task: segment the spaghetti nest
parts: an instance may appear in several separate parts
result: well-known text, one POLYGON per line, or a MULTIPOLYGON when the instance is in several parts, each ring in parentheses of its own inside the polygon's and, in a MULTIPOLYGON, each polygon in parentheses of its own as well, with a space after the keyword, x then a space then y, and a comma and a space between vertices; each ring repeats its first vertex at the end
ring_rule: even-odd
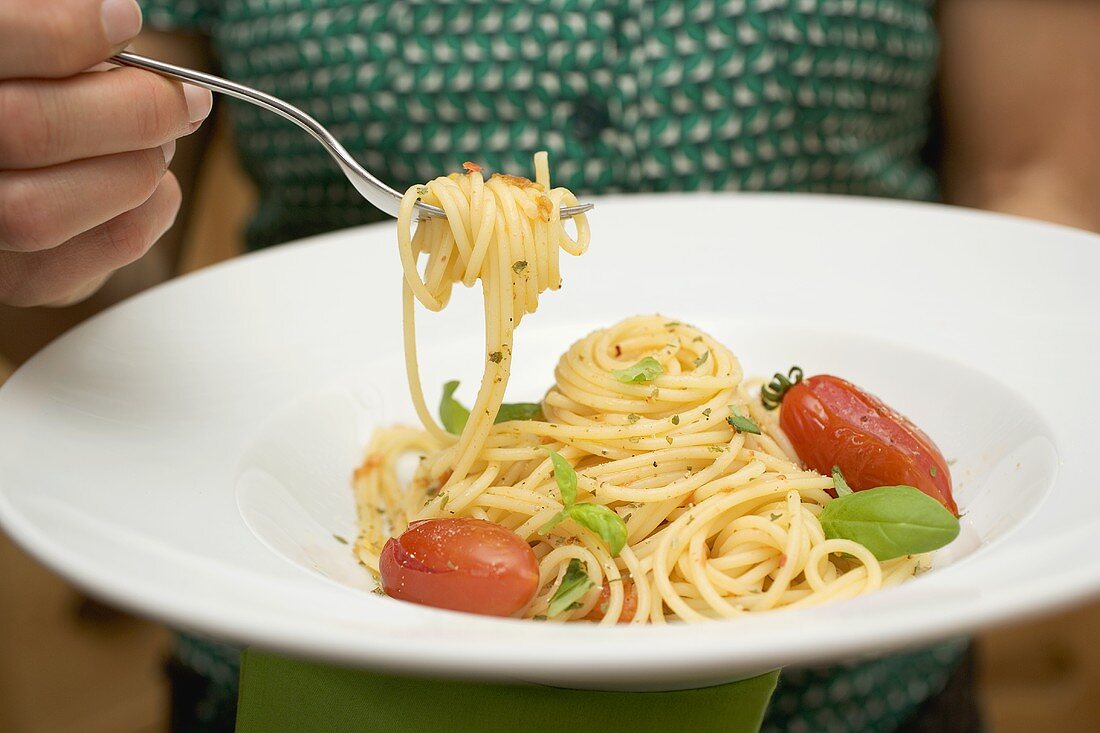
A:
MULTIPOLYGON (((543 617, 573 558, 583 564, 595 586, 555 620, 600 618, 602 623, 706 619, 854 597, 906 579, 917 571, 925 557, 912 555, 881 563, 858 542, 826 538, 817 516, 832 498, 833 479, 800 468, 772 413, 766 412, 743 381, 740 364, 731 351, 697 328, 658 316, 640 316, 590 334, 574 344, 557 363, 554 384, 541 402, 542 418, 480 426, 476 451, 465 455, 459 448, 471 429, 468 424, 459 443, 440 429, 386 428, 375 434, 355 481, 361 533, 356 550, 363 564, 377 573, 378 554, 385 540, 418 519, 459 516, 486 519, 511 529, 530 544, 539 560, 541 589, 522 615, 543 617), (602 538, 571 519, 544 528, 564 507, 547 448, 557 452, 577 470, 577 501, 607 506, 626 522, 627 544, 615 558, 602 538), (411 482, 401 483, 397 464, 409 453, 422 456, 411 482), (632 379, 631 368, 650 358, 661 367, 632 379)), ((517 305, 494 312, 515 317, 517 305)), ((491 413, 493 418, 500 401, 493 394, 491 413)))

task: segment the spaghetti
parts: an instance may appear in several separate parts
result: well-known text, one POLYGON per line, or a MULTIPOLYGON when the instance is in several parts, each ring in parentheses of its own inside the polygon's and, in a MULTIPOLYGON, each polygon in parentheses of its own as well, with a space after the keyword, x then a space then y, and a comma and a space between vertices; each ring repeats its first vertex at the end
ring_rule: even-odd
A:
POLYGON ((405 275, 404 308, 407 370, 414 404, 424 427, 396 427, 377 430, 354 480, 361 532, 355 548, 360 561, 377 575, 383 544, 416 520, 446 517, 480 518, 507 527, 530 545, 538 559, 539 590, 520 615, 544 618, 573 561, 580 561, 593 586, 555 619, 601 618, 601 622, 661 623, 674 618, 692 621, 854 597, 905 580, 921 568, 926 556, 910 555, 882 562, 857 541, 827 538, 818 517, 832 499, 833 479, 801 468, 774 415, 752 397, 734 353, 702 331, 660 316, 639 316, 594 332, 574 343, 557 364, 554 384, 541 402, 541 418, 494 423, 508 382, 513 332, 524 314, 534 312, 540 292, 558 287, 558 251, 581 254, 588 243, 587 223, 577 220, 577 239, 569 238, 557 216, 559 206, 577 201, 566 189, 550 189, 545 154, 537 155, 535 181, 498 175, 485 181, 477 170, 441 178, 406 192, 399 219, 399 245, 405 275), (416 362, 414 298, 431 311, 443 309, 455 282, 471 285, 481 279, 485 297, 486 368, 476 401, 461 436, 453 436, 436 423, 425 405, 416 362), (552 524, 565 505, 547 449, 556 452, 577 471, 577 500, 609 508, 625 521, 627 544, 616 557, 598 534, 570 519, 552 524), (416 199, 443 207, 448 219, 425 221, 410 235, 416 199), (422 458, 409 485, 400 481, 399 463, 411 453, 422 458), (622 379, 621 374, 645 360, 658 365, 652 378, 622 379), (748 419, 759 434, 739 429, 733 415, 748 419), (426 254, 423 277, 416 267, 426 254))

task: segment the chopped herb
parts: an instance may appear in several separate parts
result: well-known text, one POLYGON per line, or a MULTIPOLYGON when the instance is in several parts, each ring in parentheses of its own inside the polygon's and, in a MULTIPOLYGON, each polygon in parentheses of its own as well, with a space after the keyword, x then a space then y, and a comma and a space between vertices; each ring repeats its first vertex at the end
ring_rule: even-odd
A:
POLYGON ((634 413, 632 413, 627 416, 628 422, 632 424, 636 423, 640 420, 640 416, 634 413))
POLYGON ((386 594, 384 590, 380 585, 376 585, 371 591, 374 595, 385 596, 386 594))
POLYGON ((702 414, 705 418, 709 419, 709 418, 711 414, 712 410, 711 408, 707 408, 703 410, 702 414))
POLYGON ((497 364, 501 363, 503 359, 503 355, 501 351, 495 351, 490 353, 488 357, 489 361, 497 364))
POLYGON ((632 513, 628 513, 624 515, 623 514, 623 519, 624 523, 630 522, 629 521, 632 516, 632 513))
POLYGON ((672 424, 675 425, 679 425, 680 421, 680 419, 679 415, 674 415, 671 419, 672 424))
POLYGON ((775 521, 781 518, 783 514, 779 513, 770 513, 769 518, 770 516, 770 521, 775 521))
POLYGON ((721 453, 726 451, 726 447, 718 445, 709 445, 708 448, 711 452, 721 453))
POLYGON ((694 360, 694 366, 697 368, 702 365, 708 360, 710 352, 711 351, 707 350, 699 357, 694 360))
POLYGON ((575 558, 570 560, 563 578, 559 586, 550 599, 547 609, 547 617, 554 617, 568 610, 575 608, 574 604, 578 602, 595 584, 583 569, 580 561, 575 558))
POLYGON ((441 512, 445 510, 447 505, 449 502, 449 494, 444 493, 439 496, 441 496, 441 500, 439 508, 441 512))
POLYGON ((525 270, 529 264, 524 260, 520 260, 513 263, 512 268, 514 272, 518 274, 525 270))
POLYGON ((337 534, 332 534, 333 538, 338 542, 345 545, 349 544, 347 539, 337 534))
POLYGON ((673 445, 673 440, 672 436, 666 436, 665 438, 666 442, 670 445, 673 445))
POLYGON ((832 476, 834 483, 834 487, 838 497, 839 497, 854 493, 847 483, 843 475, 839 466, 834 465, 832 469, 832 476))
POLYGON ((547 616, 543 614, 539 614, 532 617, 533 622, 534 621, 547 621, 548 617, 547 616))
POLYGON ((741 415, 733 406, 730 406, 731 414, 726 421, 739 432, 745 432, 759 435, 761 433, 760 429, 749 417, 741 415))
POLYGON ((663 369, 660 363, 652 356, 646 356, 630 367, 620 370, 615 370, 611 373, 621 382, 626 383, 641 383, 651 381, 663 373, 663 369))
POLYGON ((683 325, 679 322, 672 321, 664 324, 666 328, 674 328, 683 325))
POLYGON ((938 473, 938 469, 935 465, 931 466, 929 470, 930 476, 934 478, 936 477, 938 473))

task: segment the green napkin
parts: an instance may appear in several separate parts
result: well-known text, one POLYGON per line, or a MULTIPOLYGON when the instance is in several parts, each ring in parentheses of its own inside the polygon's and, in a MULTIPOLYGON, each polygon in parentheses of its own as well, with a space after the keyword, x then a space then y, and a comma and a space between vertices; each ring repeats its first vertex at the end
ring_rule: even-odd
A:
POLYGON ((250 648, 243 653, 237 725, 237 733, 332 732, 411 733, 415 731, 445 731, 449 733, 542 733, 611 733, 622 730, 757 733, 778 677, 778 671, 730 684, 684 691, 639 693, 574 690, 523 684, 507 685, 401 677, 289 659, 250 648))

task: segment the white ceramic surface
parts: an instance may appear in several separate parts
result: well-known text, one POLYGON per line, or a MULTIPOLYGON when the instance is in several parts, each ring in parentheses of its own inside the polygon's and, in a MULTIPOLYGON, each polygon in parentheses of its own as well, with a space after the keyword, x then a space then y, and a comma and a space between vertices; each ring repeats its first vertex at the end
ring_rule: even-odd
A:
MULTIPOLYGON (((0 524, 23 546, 54 569, 104 597, 182 627, 296 654, 381 669, 605 688, 664 689, 729 680, 782 665, 878 652, 949 636, 1091 596, 1100 590, 1100 493, 1091 474, 1100 398, 1093 375, 1100 367, 1100 299, 1094 273, 1100 271, 1100 237, 1037 223, 932 206, 836 198, 762 195, 703 195, 603 199, 592 216, 593 248, 585 258, 564 260, 565 289, 545 295, 540 311, 522 324, 510 398, 537 399, 550 383, 555 358, 574 338, 631 314, 657 311, 709 330, 738 354, 747 373, 765 375, 798 362, 810 373, 838 372, 878 394, 927 429, 953 463, 957 499, 966 512, 964 536, 937 555, 937 569, 897 589, 818 609, 775 612, 726 622, 615 629, 483 618, 404 604, 366 592, 374 585, 338 538, 356 535, 349 479, 373 425, 412 419, 401 365, 398 266, 391 225, 346 231, 244 258, 171 283, 115 308, 55 342, 0 388, 0 524)), ((483 352, 478 294, 462 290, 448 313, 419 319, 425 384, 461 377, 471 398, 483 352)))

